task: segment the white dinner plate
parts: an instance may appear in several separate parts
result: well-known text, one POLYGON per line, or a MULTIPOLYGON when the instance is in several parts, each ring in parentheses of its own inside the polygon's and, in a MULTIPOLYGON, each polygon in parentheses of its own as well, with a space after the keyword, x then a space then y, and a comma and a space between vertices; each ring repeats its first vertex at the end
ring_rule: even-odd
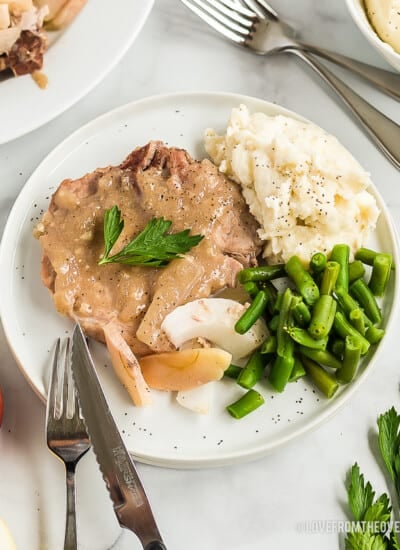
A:
MULTIPOLYGON (((44 399, 51 353, 56 337, 71 333, 73 323, 56 313, 51 297, 40 279, 41 245, 31 236, 34 226, 48 206, 51 194, 65 177, 76 178, 97 167, 120 163, 132 149, 153 139, 161 139, 170 145, 185 148, 197 159, 204 158, 203 133, 208 126, 224 132, 231 109, 241 103, 246 103, 251 111, 262 111, 271 115, 282 113, 297 118, 301 117, 278 106, 258 99, 223 93, 193 93, 154 97, 124 106, 98 118, 74 133, 57 147, 40 165, 29 179, 15 203, 7 223, 0 252, 0 271, 2 279, 1 311, 3 324, 10 346, 21 369, 36 392, 44 399)), ((352 395, 377 362, 379 353, 372 352, 364 361, 354 382, 344 388, 331 400, 326 399, 306 381, 290 384, 282 394, 273 393, 265 380, 258 385, 266 400, 266 404, 242 420, 234 420, 224 408, 241 394, 240 388, 230 379, 216 383, 211 412, 207 415, 199 415, 180 407, 169 393, 155 392, 154 404, 146 408, 136 408, 115 377, 104 346, 93 342, 91 346, 99 375, 112 411, 130 450, 139 461, 173 467, 195 467, 221 465, 252 459, 268 452, 316 427, 338 410, 352 395)), ((372 189, 381 211, 377 227, 368 245, 392 253, 398 266, 399 255, 397 242, 390 216, 376 189, 372 189)), ((383 306, 385 328, 390 329, 391 313, 398 303, 399 275, 395 270, 383 306)))
POLYGON ((47 89, 40 89, 35 83, 30 75, 0 81, 0 144, 6 143, 35 129, 50 121, 73 105, 94 88, 118 62, 136 38, 152 8, 154 0, 118 0, 118 7, 105 0, 89 0, 81 12, 68 28, 55 38, 53 33, 49 33, 50 40, 54 40, 44 57, 43 71, 48 79, 47 89))

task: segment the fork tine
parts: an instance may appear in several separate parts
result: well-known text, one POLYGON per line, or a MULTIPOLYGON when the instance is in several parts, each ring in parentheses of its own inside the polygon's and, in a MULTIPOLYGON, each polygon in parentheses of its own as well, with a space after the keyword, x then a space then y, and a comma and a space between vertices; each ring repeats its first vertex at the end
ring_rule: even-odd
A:
POLYGON ((267 0, 255 0, 256 3, 262 7, 263 7, 267 14, 278 20, 279 18, 278 13, 265 1, 267 0))
POLYGON ((254 12, 241 5, 237 0, 219 0, 219 2, 234 11, 248 17, 252 17, 254 16, 254 12))
MULTIPOLYGON (((240 4, 233 3, 228 0, 206 0, 212 7, 218 10, 221 14, 226 16, 234 22, 238 23, 243 26, 247 29, 250 29, 253 25, 254 12, 253 14, 249 9, 247 14, 242 14, 238 8, 240 4)), ((204 5, 203 9, 206 9, 207 5, 204 4, 204 0, 201 1, 204 5)))
MULTIPOLYGON (((249 33, 249 30, 242 28, 240 34, 236 31, 232 29, 233 22, 229 22, 228 18, 225 18, 228 25, 224 24, 219 21, 220 17, 218 15, 218 20, 213 14, 209 15, 207 12, 200 9, 199 4, 203 9, 203 5, 197 0, 181 0, 186 6, 215 30, 224 36, 237 44, 241 44, 245 43, 246 37, 249 33)), ((214 9, 212 13, 218 13, 214 9)), ((208 12, 210 13, 211 8, 208 8, 208 12)))
POLYGON ((49 388, 47 404, 46 411, 46 418, 49 419, 50 415, 54 418, 56 418, 58 414, 57 411, 58 409, 57 405, 58 385, 59 376, 58 378, 58 369, 60 350, 60 338, 58 338, 56 344, 53 356, 53 360, 49 383, 49 388))
POLYGON ((265 0, 241 0, 249 10, 256 14, 260 17, 264 19, 265 17, 274 19, 279 20, 278 14, 273 9, 265 0))

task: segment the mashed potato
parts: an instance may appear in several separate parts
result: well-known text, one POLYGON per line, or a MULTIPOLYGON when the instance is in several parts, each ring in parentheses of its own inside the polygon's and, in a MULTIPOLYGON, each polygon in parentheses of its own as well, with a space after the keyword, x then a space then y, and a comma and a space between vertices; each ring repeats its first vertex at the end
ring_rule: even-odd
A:
POLYGON ((366 190, 370 183, 370 178, 348 151, 332 136, 313 124, 282 116, 268 116, 262 113, 250 114, 246 106, 242 105, 232 111, 226 134, 221 136, 209 128, 205 135, 205 147, 212 160, 218 165, 221 171, 239 183, 250 210, 260 224, 259 235, 265 242, 264 255, 269 263, 287 261, 289 257, 297 254, 305 264, 316 251, 329 252, 336 243, 348 243, 353 252, 364 244, 371 229, 375 227, 379 213, 374 197, 366 190))
POLYGON ((394 50, 400 53, 400 0, 365 0, 365 4, 367 15, 378 36, 385 42, 392 46, 394 50))

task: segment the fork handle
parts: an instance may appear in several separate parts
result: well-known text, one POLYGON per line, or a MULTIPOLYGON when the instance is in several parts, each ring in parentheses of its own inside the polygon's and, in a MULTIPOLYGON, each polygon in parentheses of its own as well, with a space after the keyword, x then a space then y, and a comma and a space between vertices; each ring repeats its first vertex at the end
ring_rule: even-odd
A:
POLYGON ((66 463, 66 502, 67 506, 66 510, 66 523, 64 545, 64 550, 76 550, 77 548, 76 516, 75 509, 75 463, 66 463))
POLYGON ((336 64, 354 73, 370 82, 392 97, 400 100, 400 75, 393 72, 370 65, 335 52, 332 52, 319 47, 301 42, 296 44, 296 47, 306 52, 311 53, 336 64))
POLYGON ((332 88, 337 93, 350 109, 365 129, 376 144, 398 169, 400 169, 400 126, 387 117, 360 96, 311 55, 301 50, 295 49, 285 50, 297 55, 315 70, 332 88))

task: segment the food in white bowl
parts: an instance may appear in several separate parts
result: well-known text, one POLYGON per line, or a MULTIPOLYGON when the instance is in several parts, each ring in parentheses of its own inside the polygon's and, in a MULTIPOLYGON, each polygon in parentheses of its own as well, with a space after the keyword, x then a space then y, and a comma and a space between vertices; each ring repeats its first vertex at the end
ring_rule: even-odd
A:
MULTIPOLYGON (((47 49, 49 40, 45 29, 59 30, 67 26, 75 17, 86 2, 86 0, 7 0, 0 3, 0 71, 10 70, 15 77, 27 74, 34 74, 42 68, 44 55, 47 49)), ((38 84, 45 81, 38 77, 38 84)))
POLYGON ((347 5, 349 12, 358 28, 368 41, 389 64, 398 71, 400 71, 400 54, 398 50, 399 45, 398 36, 397 21, 399 16, 396 10, 397 0, 370 0, 365 3, 364 0, 346 0, 347 5))
POLYGON ((259 235, 265 244, 263 254, 269 263, 286 262, 292 255, 298 255, 305 264, 316 251, 329 252, 337 242, 348 243, 353 253, 365 243, 370 233, 375 227, 379 212, 374 198, 368 191, 371 181, 369 175, 343 146, 332 136, 313 124, 282 116, 268 116, 262 113, 250 114, 245 104, 232 111, 225 134, 219 135, 212 129, 207 130, 205 136, 205 147, 211 158, 223 173, 241 185, 243 194, 252 213, 260 224, 259 235))
POLYGON ((51 30, 59 30, 68 26, 75 18, 88 0, 34 0, 35 5, 41 7, 47 6, 48 12, 44 19, 45 23, 46 29, 51 30))
MULTIPOLYGON (((239 402, 229 405, 228 411, 238 419, 263 403, 264 398, 252 387, 262 378, 267 364, 271 367, 269 378, 272 387, 281 392, 289 382, 307 374, 328 398, 334 395, 341 381, 348 382, 353 378, 360 357, 382 338, 381 313, 376 303, 373 320, 358 315, 359 334, 342 315, 336 316, 337 303, 344 312, 350 300, 345 296, 333 297, 336 280, 325 281, 325 266, 318 276, 313 255, 316 251, 335 265, 337 281, 349 291, 349 259, 366 242, 379 214, 374 197, 368 192, 369 178, 347 151, 333 138, 312 125, 281 116, 250 115, 246 107, 233 110, 231 122, 239 128, 228 127, 227 138, 208 132, 207 148, 223 170, 237 181, 228 180, 210 160, 194 161, 186 151, 155 142, 136 148, 121 164, 98 169, 79 178, 64 180, 53 194, 49 208, 34 230, 43 250, 42 278, 59 312, 81 323, 86 333, 107 345, 116 373, 137 406, 151 404, 151 389, 178 392, 178 403, 191 403, 189 408, 204 411, 210 408, 200 400, 208 398, 208 393, 191 395, 190 391, 221 379, 226 371, 235 372, 240 386, 248 391, 239 402), (271 197, 278 206, 272 213, 287 219, 286 207, 301 208, 294 213, 292 231, 302 231, 310 219, 306 237, 312 246, 293 250, 290 239, 279 240, 279 251, 269 249, 278 216, 271 227, 257 223, 257 211, 249 212, 256 187, 259 204, 271 197), (337 369, 346 358, 347 335, 358 352, 357 361, 336 379, 325 367, 337 369), (326 347, 333 325, 344 346, 334 352, 326 347), (241 289, 241 298, 231 299, 219 293, 229 286, 241 289), (328 208, 333 232, 320 221, 322 208, 328 208), (281 265, 257 266, 262 247, 267 260, 281 265), (232 357, 245 363, 244 367, 231 366, 232 357), (274 286, 274 281, 288 275, 283 286, 274 286), (322 353, 308 355, 307 347, 322 353), (333 305, 320 311, 319 303, 333 305), (265 169, 251 179, 261 165, 265 169), (314 329, 323 324, 324 334, 314 329), (292 316, 300 326, 292 326, 292 316), (312 296, 305 287, 312 287, 312 296)), ((385 277, 375 294, 380 296, 390 275, 391 261, 378 254, 385 277)), ((371 282, 376 276, 375 253, 365 253, 372 266, 371 282)), ((352 295, 353 310, 365 307, 362 296, 357 303, 352 295)), ((364 267, 356 280, 364 276, 364 267)))
POLYGON ((365 4, 366 12, 370 22, 378 35, 382 40, 391 46, 398 53, 400 53, 400 0, 364 0, 365 4))

